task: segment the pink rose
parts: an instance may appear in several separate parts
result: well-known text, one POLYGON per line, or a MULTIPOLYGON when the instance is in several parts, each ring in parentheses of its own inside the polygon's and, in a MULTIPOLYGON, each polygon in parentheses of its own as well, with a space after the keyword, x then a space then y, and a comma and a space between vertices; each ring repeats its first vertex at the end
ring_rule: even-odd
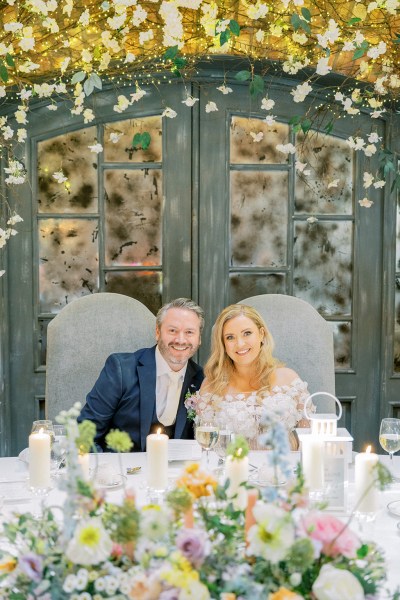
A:
POLYGON ((312 512, 301 518, 301 525, 305 532, 313 541, 317 542, 321 545, 322 551, 326 556, 334 557, 342 554, 348 558, 352 558, 356 556, 356 550, 361 546, 360 541, 356 535, 347 527, 345 527, 344 523, 334 516, 322 513, 312 512))

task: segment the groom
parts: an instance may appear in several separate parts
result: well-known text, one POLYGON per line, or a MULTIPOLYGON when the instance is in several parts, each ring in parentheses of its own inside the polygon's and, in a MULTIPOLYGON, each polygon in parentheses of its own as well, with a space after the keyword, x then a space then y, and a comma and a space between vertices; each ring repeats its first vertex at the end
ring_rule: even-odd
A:
POLYGON ((146 451, 146 436, 159 428, 171 438, 193 439, 193 426, 187 419, 187 413, 184 402, 187 391, 194 392, 199 389, 204 377, 202 368, 191 359, 200 345, 204 319, 203 310, 191 300, 184 298, 179 298, 161 307, 156 317, 156 346, 139 350, 133 353, 116 353, 109 356, 93 388, 89 393, 78 420, 90 420, 96 424, 95 444, 101 452, 106 450, 105 437, 112 428, 125 431, 129 434, 134 444, 133 451, 146 451))

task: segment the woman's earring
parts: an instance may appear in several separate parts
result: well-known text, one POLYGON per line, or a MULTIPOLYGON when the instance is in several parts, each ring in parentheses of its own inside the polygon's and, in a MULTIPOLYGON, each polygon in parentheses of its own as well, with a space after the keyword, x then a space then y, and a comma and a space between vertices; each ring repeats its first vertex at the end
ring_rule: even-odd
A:
POLYGON ((265 345, 264 344, 264 337, 261 341, 261 346, 265 345))

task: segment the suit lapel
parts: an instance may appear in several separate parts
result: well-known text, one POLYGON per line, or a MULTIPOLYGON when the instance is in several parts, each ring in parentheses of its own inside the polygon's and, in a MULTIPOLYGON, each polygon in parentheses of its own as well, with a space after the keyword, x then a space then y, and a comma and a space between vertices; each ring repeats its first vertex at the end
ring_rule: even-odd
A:
POLYGON ((142 355, 140 363, 138 366, 138 373, 140 392, 140 428, 141 450, 144 451, 146 444, 146 438, 149 433, 151 427, 156 401, 156 375, 155 352, 155 348, 151 348, 149 351, 142 355))

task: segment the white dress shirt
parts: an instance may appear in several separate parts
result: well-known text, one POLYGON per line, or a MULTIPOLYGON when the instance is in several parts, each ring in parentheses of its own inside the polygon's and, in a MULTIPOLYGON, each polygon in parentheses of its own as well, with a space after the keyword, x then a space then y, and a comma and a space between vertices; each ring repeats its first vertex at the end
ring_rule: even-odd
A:
POLYGON ((187 363, 180 371, 176 372, 172 370, 160 352, 157 345, 155 353, 156 367, 156 412, 158 420, 165 426, 171 425, 175 422, 183 383, 187 367, 187 363))

